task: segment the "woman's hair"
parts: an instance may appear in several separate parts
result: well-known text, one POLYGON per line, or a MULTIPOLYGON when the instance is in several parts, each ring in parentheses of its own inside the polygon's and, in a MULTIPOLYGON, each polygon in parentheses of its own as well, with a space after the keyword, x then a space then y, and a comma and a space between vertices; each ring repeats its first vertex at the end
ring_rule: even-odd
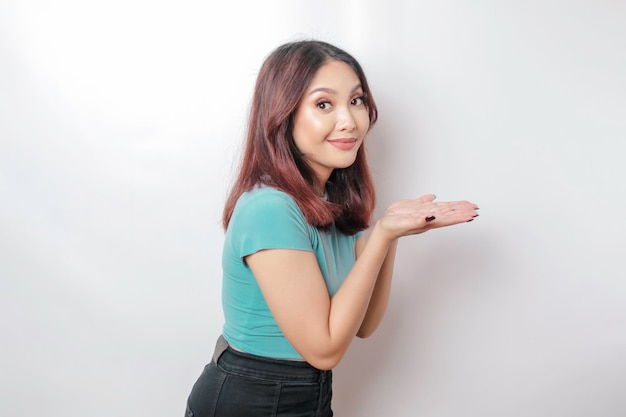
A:
POLYGON ((364 95, 364 102, 369 114, 370 129, 377 120, 377 109, 361 66, 350 54, 325 42, 309 40, 292 42, 280 46, 269 55, 262 66, 257 79, 250 111, 246 141, 238 176, 232 187, 223 211, 223 227, 227 228, 237 201, 244 192, 249 191, 257 184, 265 184, 276 188, 290 195, 298 205, 310 225, 322 229, 327 229, 334 223, 339 230, 350 235, 367 228, 375 205, 375 192, 366 159, 364 145, 359 148, 355 162, 348 168, 334 169, 326 185, 327 199, 323 199, 314 192, 315 175, 297 148, 293 139, 294 115, 300 102, 319 68, 330 61, 342 61, 349 65, 359 78, 364 95))

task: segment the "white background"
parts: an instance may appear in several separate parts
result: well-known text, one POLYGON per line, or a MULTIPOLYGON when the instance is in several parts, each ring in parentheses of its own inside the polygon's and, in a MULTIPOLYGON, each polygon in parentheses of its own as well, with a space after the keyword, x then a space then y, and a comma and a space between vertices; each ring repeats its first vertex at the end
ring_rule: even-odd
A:
POLYGON ((401 241, 391 304, 382 326, 371 339, 356 341, 335 374, 335 412, 340 417, 624 416, 626 383, 626 202, 624 156, 626 133, 626 3, 618 0, 442 1, 161 1, 3 0, 0 9, 0 416, 182 416, 187 395, 211 353, 221 327, 221 211, 245 129, 246 116, 255 76, 266 54, 285 41, 313 37, 334 43, 355 55, 364 66, 380 109, 380 119, 366 143, 379 194, 378 214, 392 201, 433 192, 442 200, 470 199, 482 207, 478 221, 401 241))

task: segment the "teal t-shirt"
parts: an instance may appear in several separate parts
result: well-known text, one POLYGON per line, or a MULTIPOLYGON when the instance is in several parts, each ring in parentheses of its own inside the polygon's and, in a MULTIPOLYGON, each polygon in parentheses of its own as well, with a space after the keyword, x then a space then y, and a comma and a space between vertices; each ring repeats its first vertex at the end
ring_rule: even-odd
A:
MULTIPOLYGON (((355 263, 355 243, 360 234, 349 236, 342 233, 333 226, 329 231, 321 231, 307 223, 303 214, 294 200, 285 193, 267 186, 257 186, 251 191, 243 194, 237 202, 226 233, 222 259, 223 273, 222 301, 225 319, 223 334, 225 338, 233 347, 252 354, 269 357, 296 359, 302 358, 286 339, 273 317, 251 270, 244 261, 244 257, 264 249, 291 249, 314 252, 330 296, 334 295, 355 263)), ((299 279, 295 270, 293 279, 299 279)))

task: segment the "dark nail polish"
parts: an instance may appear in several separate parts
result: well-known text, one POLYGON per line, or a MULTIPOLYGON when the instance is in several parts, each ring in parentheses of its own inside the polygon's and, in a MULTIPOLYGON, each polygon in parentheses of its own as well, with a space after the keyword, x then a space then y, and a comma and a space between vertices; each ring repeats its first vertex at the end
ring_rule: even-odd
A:
POLYGON ((471 219, 466 222, 470 222, 474 220, 475 219, 471 219))
POLYGON ((426 222, 430 222, 434 220, 435 220, 435 216, 430 215, 432 216, 427 216, 425 219, 426 222))

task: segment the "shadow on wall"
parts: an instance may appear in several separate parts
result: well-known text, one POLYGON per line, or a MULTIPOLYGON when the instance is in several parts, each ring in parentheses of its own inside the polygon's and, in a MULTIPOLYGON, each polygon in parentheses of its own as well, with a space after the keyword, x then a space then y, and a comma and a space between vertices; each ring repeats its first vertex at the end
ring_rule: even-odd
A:
POLYGON ((392 402, 395 410, 404 409, 402 402, 412 408, 428 388, 429 381, 438 371, 438 346, 454 333, 456 326, 446 329, 445 322, 451 317, 464 313, 463 308, 474 309, 480 301, 479 295, 485 287, 498 287, 490 281, 491 255, 499 250, 491 246, 489 236, 476 237, 476 231, 449 230, 457 237, 446 236, 448 231, 432 231, 421 238, 409 238, 400 243, 394 283, 387 313, 377 332, 367 340, 356 339, 335 372, 334 385, 334 409, 337 415, 349 417, 362 417, 377 415, 376 409, 383 409, 392 402), (458 299, 466 300, 457 306, 458 299))

